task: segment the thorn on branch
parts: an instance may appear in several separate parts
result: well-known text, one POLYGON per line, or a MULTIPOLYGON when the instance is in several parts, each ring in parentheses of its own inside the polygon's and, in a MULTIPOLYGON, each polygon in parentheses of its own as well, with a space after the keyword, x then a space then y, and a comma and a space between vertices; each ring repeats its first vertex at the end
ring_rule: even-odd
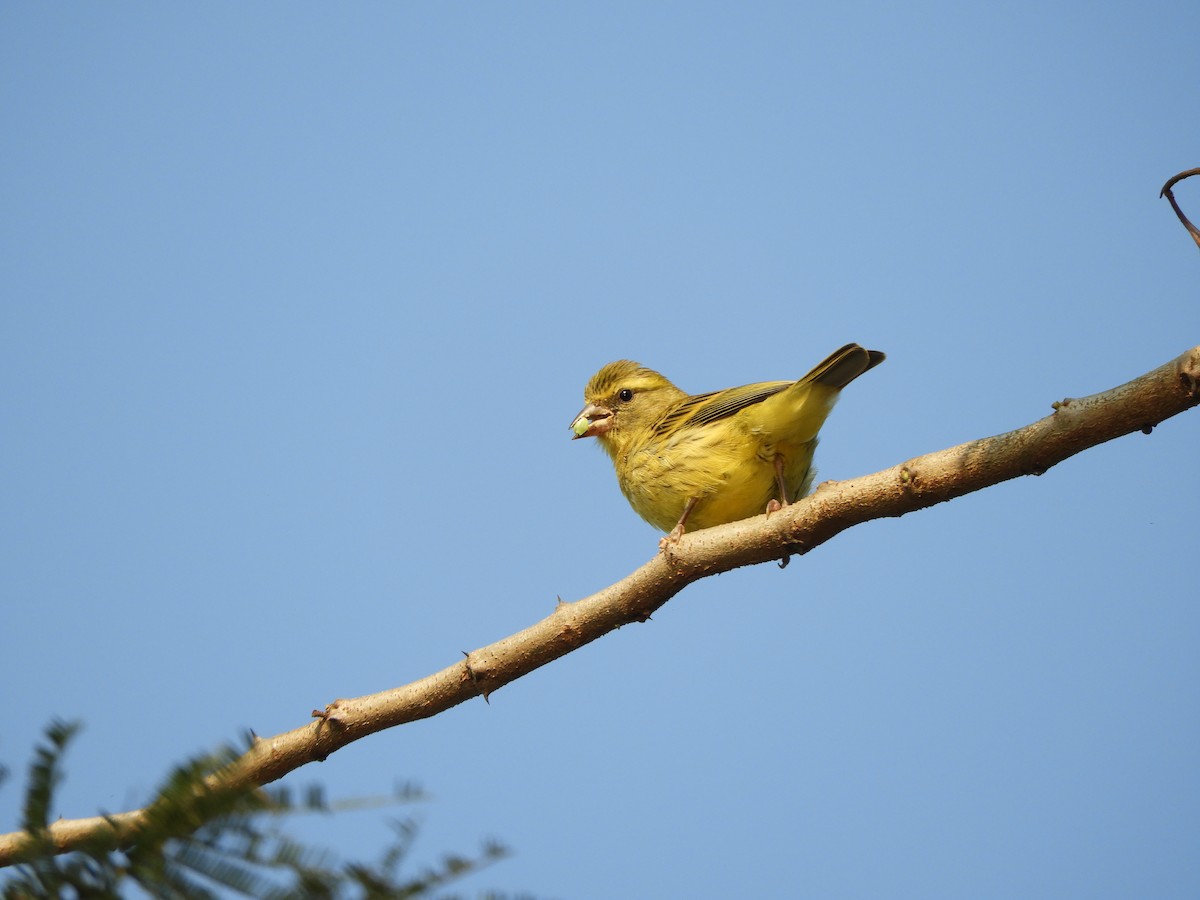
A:
POLYGON ((324 710, 312 710, 312 717, 320 720, 321 723, 327 724, 331 727, 337 729, 343 728, 345 724, 339 713, 339 707, 343 701, 338 698, 325 706, 324 710))
POLYGON ((470 661, 470 653, 466 651, 460 651, 464 657, 464 667, 467 675, 473 684, 478 684, 479 678, 475 670, 470 661))
POLYGON ((464 667, 467 676, 472 683, 479 691, 479 695, 490 705, 489 695, 492 689, 482 687, 480 683, 486 677, 486 673, 478 672, 471 662, 470 655, 467 651, 462 651, 464 658, 464 667))
MULTIPOLYGON (((326 706, 324 710, 312 710, 312 717, 318 720, 314 736, 314 744, 321 740, 321 732, 322 726, 327 726, 336 731, 341 731, 345 725, 344 721, 338 715, 337 708, 341 701, 336 700, 326 706)), ((312 757, 314 761, 324 762, 335 747, 326 752, 314 752, 312 757)))

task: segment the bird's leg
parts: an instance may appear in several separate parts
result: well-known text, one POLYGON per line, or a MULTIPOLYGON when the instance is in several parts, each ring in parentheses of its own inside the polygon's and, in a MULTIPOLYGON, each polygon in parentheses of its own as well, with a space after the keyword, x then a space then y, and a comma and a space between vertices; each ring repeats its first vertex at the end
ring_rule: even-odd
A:
POLYGON ((774 464, 777 486, 780 500, 772 499, 768 502, 765 514, 769 515, 789 505, 790 501, 784 475, 784 457, 780 454, 776 454, 774 458, 774 464))
MULTIPOLYGON (((772 499, 768 503, 766 513, 769 517, 771 513, 781 509, 790 503, 783 471, 784 467, 784 457, 780 454, 776 454, 774 458, 774 464, 777 486, 781 500, 772 499)), ((778 561, 781 569, 786 567, 790 560, 790 555, 786 554, 778 561)))
POLYGON ((693 497, 688 499, 680 518, 674 528, 660 540, 660 551, 666 551, 671 544, 677 543, 684 532, 687 518, 698 501, 698 497, 693 497))

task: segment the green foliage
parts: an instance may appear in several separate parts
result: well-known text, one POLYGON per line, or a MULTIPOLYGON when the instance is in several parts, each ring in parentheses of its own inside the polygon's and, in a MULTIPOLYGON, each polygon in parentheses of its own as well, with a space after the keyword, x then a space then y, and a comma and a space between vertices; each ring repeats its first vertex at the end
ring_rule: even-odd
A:
POLYGON ((62 760, 79 724, 56 722, 47 728, 45 745, 37 748, 30 770, 21 827, 31 840, 28 852, 1 886, 4 900, 69 897, 118 898, 140 891, 155 897, 203 900, 237 895, 274 900, 297 898, 365 898, 423 898, 509 854, 498 842, 486 842, 474 856, 449 855, 411 875, 402 871, 418 829, 412 818, 393 822, 394 838, 376 863, 340 862, 330 851, 301 844, 282 831, 283 818, 291 814, 414 801, 422 795, 410 786, 400 786, 394 796, 331 806, 319 788, 310 788, 298 802, 284 789, 266 790, 254 786, 214 787, 208 779, 239 756, 232 748, 187 762, 173 770, 146 809, 146 821, 122 846, 110 832, 67 854, 56 854, 48 832, 53 796, 63 777, 62 760))

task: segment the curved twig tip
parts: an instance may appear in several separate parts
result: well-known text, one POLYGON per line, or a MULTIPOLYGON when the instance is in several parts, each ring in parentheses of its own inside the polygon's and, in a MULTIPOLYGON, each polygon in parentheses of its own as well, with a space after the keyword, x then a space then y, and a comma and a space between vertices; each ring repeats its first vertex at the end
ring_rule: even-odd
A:
POLYGON ((1165 196, 1168 200, 1177 216, 1196 244, 1200 249, 1200 230, 1190 222, 1175 199, 1172 188, 1178 182, 1194 175, 1200 174, 1200 169, 1191 169, 1175 175, 1166 182, 1160 192, 1160 198, 1165 196))

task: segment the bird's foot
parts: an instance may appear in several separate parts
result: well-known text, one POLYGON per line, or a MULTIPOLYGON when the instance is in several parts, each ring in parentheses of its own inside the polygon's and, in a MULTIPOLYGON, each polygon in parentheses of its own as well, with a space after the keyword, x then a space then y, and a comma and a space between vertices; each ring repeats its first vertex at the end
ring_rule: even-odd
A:
MULTIPOLYGON (((773 498, 769 501, 766 507, 766 514, 768 518, 774 512, 776 512, 791 504, 787 502, 785 493, 785 498, 783 502, 773 498)), ((790 560, 790 555, 785 555, 778 563, 781 569, 786 567, 790 560)))
POLYGON ((660 551, 666 553, 678 542, 684 533, 684 525, 678 524, 666 535, 660 539, 659 546, 660 551))

